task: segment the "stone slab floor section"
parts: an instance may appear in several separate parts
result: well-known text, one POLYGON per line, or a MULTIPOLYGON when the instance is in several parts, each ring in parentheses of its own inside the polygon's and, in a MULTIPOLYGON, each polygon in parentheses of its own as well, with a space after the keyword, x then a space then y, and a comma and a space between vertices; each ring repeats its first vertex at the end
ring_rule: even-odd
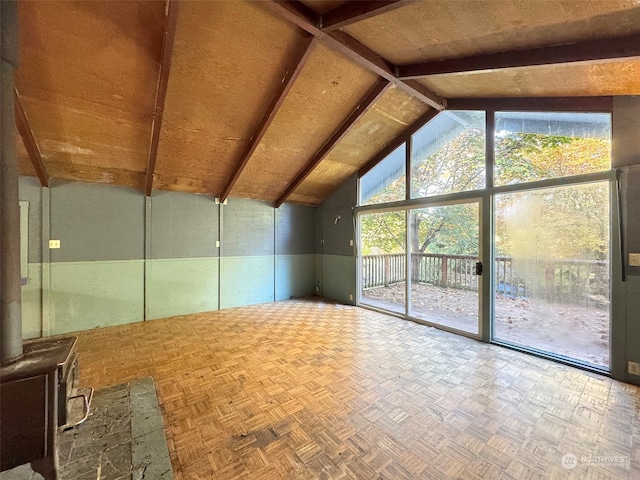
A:
MULTIPOLYGON (((166 480, 173 479, 172 469, 164 433, 162 415, 159 407, 153 378, 149 377, 97 390, 92 402, 90 415, 86 422, 73 429, 62 432, 59 438, 59 480, 133 480, 150 479, 166 480)), ((32 471, 29 465, 24 465, 10 471, 0 474, 0 480, 28 480, 43 479, 40 475, 32 471)))
POLYGON ((602 376, 357 307, 350 307, 315 301, 291 300, 94 330, 77 334, 81 385, 108 386, 151 375, 155 378, 175 478, 183 480, 357 479, 396 480, 422 479, 507 480, 560 479, 636 480, 640 478, 640 388, 602 376))

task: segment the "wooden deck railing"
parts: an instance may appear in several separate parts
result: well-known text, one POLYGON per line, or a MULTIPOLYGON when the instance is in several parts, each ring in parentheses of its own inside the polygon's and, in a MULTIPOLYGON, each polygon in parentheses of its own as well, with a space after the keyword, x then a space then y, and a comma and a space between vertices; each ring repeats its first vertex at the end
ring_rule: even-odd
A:
MULTIPOLYGON (((586 303, 608 303, 609 281, 609 266, 607 261, 577 260, 519 261, 516 268, 511 257, 495 257, 495 288, 497 294, 518 298, 537 297, 553 302, 586 303)), ((412 255, 412 282, 420 284, 426 284, 459 289, 478 290, 478 278, 475 274, 475 265, 479 258, 474 256, 419 253, 412 255)), ((363 284, 364 289, 391 285, 405 281, 405 254, 383 254, 362 256, 363 284)))
POLYGON ((405 271, 405 254, 385 254, 381 255, 370 255, 363 257, 363 276, 365 288, 369 288, 383 286, 387 286, 405 281, 406 276, 405 271))

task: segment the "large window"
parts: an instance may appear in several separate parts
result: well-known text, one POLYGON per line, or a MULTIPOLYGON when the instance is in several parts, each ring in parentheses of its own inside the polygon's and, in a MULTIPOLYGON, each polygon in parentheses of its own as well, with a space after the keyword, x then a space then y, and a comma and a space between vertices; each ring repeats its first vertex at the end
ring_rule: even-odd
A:
POLYGON ((360 205, 384 203, 406 199, 406 146, 403 144, 377 165, 372 171, 368 173, 360 179, 360 205))
POLYGON ((609 182, 597 182, 497 195, 495 199, 496 209, 496 284, 494 338, 500 341, 540 350, 604 367, 609 365, 609 182))
POLYGON ((424 197, 465 191, 483 188, 485 184, 485 112, 444 111, 414 135, 411 144, 411 160, 412 198, 424 197))
POLYGON ((495 118, 495 185, 502 185, 519 183, 598 172, 609 169, 611 165, 610 146, 610 114, 581 113, 497 112, 495 118))
POLYGON ((411 139, 361 178, 360 236, 360 303, 469 335, 603 370, 609 369, 610 263, 611 116, 607 113, 444 111, 413 135, 411 139))

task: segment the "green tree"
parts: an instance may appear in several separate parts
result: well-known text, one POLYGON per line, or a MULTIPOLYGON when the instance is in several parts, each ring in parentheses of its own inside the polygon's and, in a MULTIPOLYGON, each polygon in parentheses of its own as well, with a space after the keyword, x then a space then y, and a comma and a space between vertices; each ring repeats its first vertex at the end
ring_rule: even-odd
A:
MULTIPOLYGON (((484 131, 477 129, 468 129, 431 155, 418 151, 414 156, 414 168, 412 173, 413 197, 430 196, 481 188, 484 186, 485 167, 484 154, 484 131)), ((477 255, 478 237, 478 223, 477 212, 464 205, 459 205, 454 207, 421 209, 413 211, 410 217, 412 235, 410 241, 412 253, 421 253, 437 251, 441 253, 473 255, 477 255)), ((362 233, 382 251, 393 253, 401 246, 404 252, 404 212, 394 212, 395 216, 391 214, 380 216, 367 215, 362 218, 362 233), (397 226, 401 220, 402 224, 400 231, 397 226)), ((395 180, 385 189, 370 199, 370 203, 382 203, 404 196, 406 181, 404 176, 395 180)))
MULTIPOLYGON (((607 185, 600 184, 596 186, 573 187, 499 196, 496 223, 496 250, 498 255, 532 256, 537 255, 549 258, 576 258, 605 259, 607 255, 606 247, 608 243, 608 205, 607 185), (530 238, 533 231, 537 231, 536 238, 530 238)), ((496 141, 496 161, 499 183, 516 183, 568 176, 606 170, 610 167, 610 145, 608 140, 519 133, 510 133, 496 141)))
POLYGON ((361 217, 361 243, 362 253, 366 255, 388 253, 405 253, 406 246, 405 241, 406 224, 405 221, 405 212, 394 211, 382 213, 366 214, 361 217))
MULTIPOLYGON (((608 169, 610 164, 610 145, 608 140, 512 132, 497 135, 495 145, 496 174, 499 184, 517 183, 579 174, 608 169)), ((573 188, 537 197, 538 206, 529 194, 527 213, 521 205, 519 221, 524 222, 520 230, 530 232, 531 222, 543 222, 553 226, 554 238, 548 238, 548 249, 560 257, 572 257, 605 258, 608 233, 602 225, 602 218, 606 219, 608 204, 602 201, 603 193, 593 189, 577 189, 573 188), (536 211, 536 218, 526 219, 536 211)), ((433 153, 417 152, 413 157, 414 169, 412 173, 413 197, 428 196, 483 188, 485 175, 484 131, 476 128, 468 128, 433 153)), ((410 218, 412 234, 410 242, 412 252, 437 252, 451 254, 477 254, 478 214, 469 204, 443 208, 438 207, 413 210, 410 218)), ((377 253, 392 253, 405 251, 405 212, 391 212, 383 214, 363 216, 362 231, 365 255, 374 248, 377 253)), ((507 235, 507 217, 503 213, 496 219, 496 245, 498 255, 512 255, 513 235, 513 219, 507 235)), ((381 203, 404 197, 406 182, 404 177, 400 177, 371 199, 371 203, 381 203)), ((513 211, 524 196, 511 195, 502 197, 501 211, 513 211)), ((519 244, 528 244, 520 238, 519 244)))

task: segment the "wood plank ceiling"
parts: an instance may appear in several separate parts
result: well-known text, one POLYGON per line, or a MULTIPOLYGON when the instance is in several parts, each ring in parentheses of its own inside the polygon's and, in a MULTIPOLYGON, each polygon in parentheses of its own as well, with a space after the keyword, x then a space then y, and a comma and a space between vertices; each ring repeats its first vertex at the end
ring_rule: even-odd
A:
POLYGON ((149 194, 156 189, 259 199, 279 205, 285 201, 317 205, 353 173, 366 171, 384 153, 447 106, 474 97, 585 97, 640 94, 640 4, 634 1, 598 0, 567 0, 554 3, 481 0, 461 3, 444 0, 355 1, 351 2, 322 0, 194 2, 190 1, 53 1, 20 2, 20 64, 16 76, 16 118, 19 129, 18 151, 21 174, 38 176, 44 186, 51 178, 115 184, 137 188, 149 194))

